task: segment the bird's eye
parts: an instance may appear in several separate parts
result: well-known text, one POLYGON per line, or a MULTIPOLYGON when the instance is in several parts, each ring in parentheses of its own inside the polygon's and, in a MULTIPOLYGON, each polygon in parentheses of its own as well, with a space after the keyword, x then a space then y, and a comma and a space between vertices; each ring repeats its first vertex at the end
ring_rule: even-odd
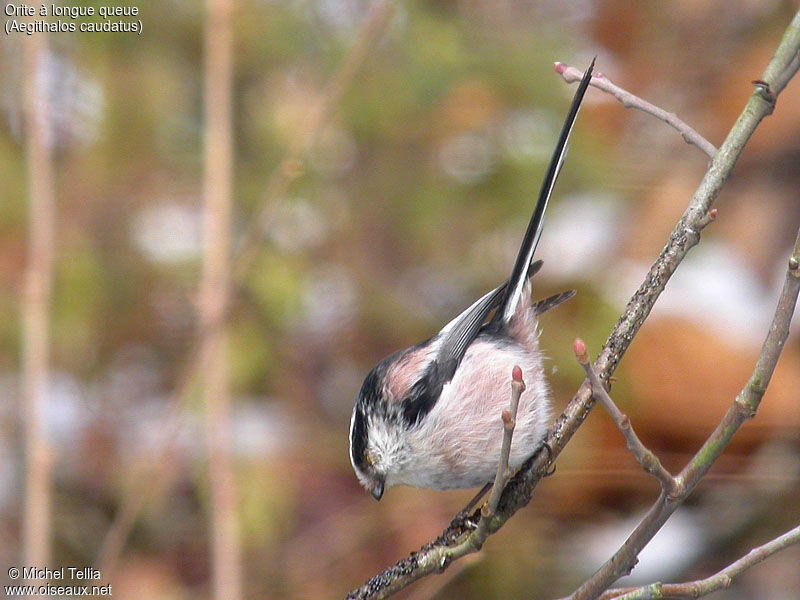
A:
POLYGON ((367 465, 371 466, 373 465, 373 461, 372 456, 370 453, 371 452, 366 452, 365 455, 365 461, 367 465))

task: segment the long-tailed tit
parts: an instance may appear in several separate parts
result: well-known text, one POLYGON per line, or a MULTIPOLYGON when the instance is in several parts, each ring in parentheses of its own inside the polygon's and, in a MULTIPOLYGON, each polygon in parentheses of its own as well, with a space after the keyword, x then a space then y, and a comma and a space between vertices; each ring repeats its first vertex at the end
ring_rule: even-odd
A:
POLYGON ((503 436, 500 415, 510 402, 509 376, 514 365, 520 365, 528 383, 520 401, 508 466, 516 470, 541 445, 549 416, 550 400, 538 339, 537 316, 573 296, 571 290, 531 304, 530 279, 543 264, 532 259, 542 231, 544 213, 566 153, 568 139, 593 70, 594 60, 587 70, 575 94, 544 179, 538 199, 509 279, 477 300, 432 337, 412 347, 392 354, 378 363, 365 378, 352 415, 350 431, 350 459, 360 482, 379 500, 386 488, 401 484, 438 490, 477 487, 491 481, 497 468, 503 436))

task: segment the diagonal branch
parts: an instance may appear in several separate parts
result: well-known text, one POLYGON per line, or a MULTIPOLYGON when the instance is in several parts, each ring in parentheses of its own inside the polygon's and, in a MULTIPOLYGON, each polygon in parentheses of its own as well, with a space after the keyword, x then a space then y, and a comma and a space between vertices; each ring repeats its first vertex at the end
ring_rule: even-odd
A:
MULTIPOLYGON (((757 86, 730 132, 712 160, 703 179, 682 216, 671 233, 667 243, 629 303, 609 337, 594 366, 600 378, 607 381, 647 317, 667 282, 692 247, 699 242, 701 230, 710 221, 709 213, 723 185, 730 175, 745 145, 761 121, 773 112, 777 96, 783 88, 781 83, 793 66, 800 46, 800 11, 793 19, 762 77, 771 93, 767 94, 761 86, 757 86)), ((517 510, 527 505, 537 484, 547 473, 552 463, 587 416, 594 404, 589 385, 585 382, 549 430, 545 442, 550 452, 537 454, 527 461, 505 488, 496 516, 489 527, 491 532, 497 531, 517 510)), ((349 594, 349 599, 386 598, 424 576, 441 571, 452 561, 469 552, 461 545, 471 530, 466 520, 457 519, 435 540, 422 547, 419 551, 389 567, 349 594)), ((612 579, 599 586, 600 592, 612 583, 612 579)))
POLYGON ((754 370, 748 382, 738 395, 717 427, 693 458, 677 477, 675 488, 670 495, 663 491, 646 515, 622 546, 595 574, 570 596, 570 600, 586 600, 594 598, 620 577, 629 573, 636 563, 638 555, 676 509, 690 494, 698 482, 707 472, 726 447, 733 436, 747 419, 754 417, 765 390, 768 385, 789 332, 789 325, 795 309, 800 288, 800 230, 788 265, 786 276, 773 319, 754 370))
POLYGON ((591 364, 585 344, 582 339, 575 339, 574 348, 577 360, 584 370, 591 388, 592 396, 600 402, 612 418, 625 438, 627 447, 644 470, 658 479, 664 492, 668 495, 673 495, 677 481, 663 466, 655 454, 642 443, 633 429, 628 416, 622 413, 610 397, 591 364))
POLYGON ((670 584, 656 583, 643 587, 625 590, 610 590, 601 596, 601 600, 633 600, 698 598, 722 589, 730 587, 734 579, 750 568, 762 562, 774 554, 792 545, 800 543, 800 525, 765 544, 753 549, 745 555, 712 576, 699 580, 684 583, 670 584))
MULTIPOLYGON (((690 126, 683 121, 674 113, 662 109, 616 85, 602 73, 598 72, 592 78, 590 85, 611 95, 622 103, 625 108, 633 108, 647 113, 668 124, 681 134, 685 142, 691 145, 695 145, 711 159, 718 149, 690 126)), ((581 80, 582 74, 578 69, 557 61, 554 65, 555 71, 561 75, 567 83, 573 83, 581 80)))

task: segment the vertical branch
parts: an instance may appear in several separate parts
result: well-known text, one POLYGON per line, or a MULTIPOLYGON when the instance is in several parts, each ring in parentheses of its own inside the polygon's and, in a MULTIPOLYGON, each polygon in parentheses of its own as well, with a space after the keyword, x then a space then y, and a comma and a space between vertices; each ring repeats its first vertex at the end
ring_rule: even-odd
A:
POLYGON ((24 512, 23 517, 23 565, 41 567, 49 566, 51 549, 51 494, 50 477, 52 456, 48 444, 44 421, 49 356, 49 308, 51 302, 54 218, 54 181, 47 122, 48 112, 46 77, 42 62, 46 51, 46 36, 33 34, 26 40, 24 57, 26 146, 29 205, 28 218, 29 235, 22 304, 23 329, 22 334, 22 387, 23 391, 22 416, 24 430, 26 459, 24 512))
POLYGON ((206 124, 203 231, 204 235, 203 271, 199 299, 201 347, 201 360, 203 365, 211 508, 210 540, 212 557, 212 580, 215 599, 235 599, 242 597, 240 540, 236 508, 236 492, 230 442, 230 398, 228 366, 226 317, 230 294, 230 233, 232 186, 232 63, 232 0, 207 0, 205 44, 205 120, 206 124))
MULTIPOLYGON (((299 170, 294 167, 304 157, 319 132, 327 123, 345 91, 351 87, 360 67, 370 56, 386 27, 394 9, 395 0, 378 0, 371 5, 355 42, 350 48, 343 62, 321 93, 313 119, 308 120, 314 127, 307 127, 303 143, 296 139, 269 180, 258 216, 250 222, 235 253, 232 278, 234 285, 241 285, 258 253, 264 230, 277 201, 297 175, 299 170)), ((141 510, 158 490, 162 489, 170 476, 167 470, 173 440, 182 423, 183 406, 192 386, 203 370, 199 338, 203 333, 198 328, 198 341, 187 358, 160 434, 160 440, 154 452, 143 460, 151 469, 136 477, 133 488, 123 497, 121 505, 103 540, 95 562, 105 578, 112 575, 131 530, 141 510)))

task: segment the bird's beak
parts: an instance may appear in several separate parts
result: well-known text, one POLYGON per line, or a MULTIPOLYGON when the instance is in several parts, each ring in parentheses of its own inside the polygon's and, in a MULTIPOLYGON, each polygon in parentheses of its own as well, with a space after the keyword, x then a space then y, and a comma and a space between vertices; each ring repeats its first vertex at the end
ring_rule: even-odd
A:
POLYGON ((379 501, 382 497, 384 490, 384 485, 383 481, 377 480, 374 484, 372 488, 371 493, 374 498, 379 501))

